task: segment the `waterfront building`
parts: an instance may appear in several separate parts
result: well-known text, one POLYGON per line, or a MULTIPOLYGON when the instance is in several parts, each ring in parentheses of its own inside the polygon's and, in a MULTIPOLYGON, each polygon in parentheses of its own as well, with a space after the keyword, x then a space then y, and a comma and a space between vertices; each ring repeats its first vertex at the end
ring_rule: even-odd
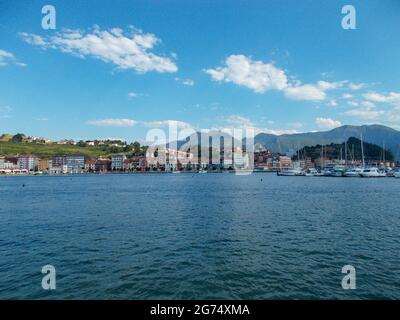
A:
POLYGON ((38 171, 45 172, 43 171, 48 171, 49 169, 49 160, 47 159, 39 159, 38 164, 38 171))
POLYGON ((133 156, 132 158, 124 160, 123 169, 123 170, 130 171, 145 171, 147 166, 146 156, 133 156))
POLYGON ((49 167, 49 171, 48 171, 50 175, 57 175, 66 174, 68 173, 68 169, 67 165, 58 165, 54 166, 50 165, 49 167))
POLYGON ((84 155, 69 155, 71 156, 66 156, 66 163, 68 170, 69 173, 83 173, 85 169, 85 164, 86 156, 84 155))
POLYGON ((84 168, 86 172, 95 172, 96 170, 96 161, 98 160, 92 159, 88 160, 85 161, 85 166, 84 168))
POLYGON ((124 161, 126 160, 126 156, 123 154, 119 154, 121 155, 112 155, 111 160, 111 170, 116 171, 122 171, 124 168, 124 161))
POLYGON ((126 171, 134 171, 136 169, 134 163, 131 159, 125 159, 123 165, 123 170, 126 171))
POLYGON ((18 167, 18 158, 16 157, 5 157, 4 168, 7 169, 17 169, 18 167))
POLYGON ((30 171, 34 171, 37 169, 38 163, 38 158, 32 155, 28 154, 24 155, 20 155, 16 158, 18 159, 17 165, 19 169, 24 170, 30 171))
MULTIPOLYGON (((138 167, 141 171, 145 171, 147 167, 148 163, 147 165, 147 160, 145 156, 140 156, 136 157, 137 159, 138 164, 137 169, 138 167)), ((134 156, 133 159, 135 158, 134 156)))
POLYGON ((280 156, 279 158, 279 162, 280 168, 288 168, 292 166, 292 161, 290 157, 284 156, 280 156))
POLYGON ((54 166, 62 166, 67 164, 66 160, 66 156, 61 156, 60 155, 52 157, 51 161, 51 165, 54 166))
POLYGON ((106 172, 111 170, 111 160, 109 159, 98 159, 96 162, 95 167, 95 171, 98 172, 106 172))

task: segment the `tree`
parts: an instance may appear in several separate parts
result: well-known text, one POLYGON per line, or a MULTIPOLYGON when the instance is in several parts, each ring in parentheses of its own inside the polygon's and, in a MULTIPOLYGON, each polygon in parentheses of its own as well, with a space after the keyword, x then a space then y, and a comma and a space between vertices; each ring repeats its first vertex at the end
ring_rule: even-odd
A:
POLYGON ((134 154, 137 155, 139 155, 141 150, 141 146, 139 142, 137 141, 135 141, 132 145, 134 154))
POLYGON ((87 143, 81 140, 77 143, 77 146, 82 147, 87 147, 87 143))
POLYGON ((19 143, 23 142, 26 138, 25 134, 17 133, 19 134, 14 135, 12 138, 12 142, 19 143))

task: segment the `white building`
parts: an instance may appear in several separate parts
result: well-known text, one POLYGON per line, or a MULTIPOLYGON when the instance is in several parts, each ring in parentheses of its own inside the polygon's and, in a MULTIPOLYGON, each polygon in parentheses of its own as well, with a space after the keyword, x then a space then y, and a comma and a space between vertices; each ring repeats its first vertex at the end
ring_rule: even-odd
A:
POLYGON ((123 154, 119 155, 113 155, 111 158, 111 170, 114 170, 119 171, 123 170, 124 166, 124 161, 126 160, 126 156, 123 154))
POLYGON ((73 173, 77 174, 82 173, 85 171, 85 166, 86 156, 84 155, 73 155, 71 156, 67 156, 66 159, 66 163, 68 170, 69 173, 73 173))
POLYGON ((66 174, 68 173, 68 169, 67 165, 63 165, 59 166, 58 165, 56 166, 49 166, 49 174, 52 175, 57 175, 66 174))

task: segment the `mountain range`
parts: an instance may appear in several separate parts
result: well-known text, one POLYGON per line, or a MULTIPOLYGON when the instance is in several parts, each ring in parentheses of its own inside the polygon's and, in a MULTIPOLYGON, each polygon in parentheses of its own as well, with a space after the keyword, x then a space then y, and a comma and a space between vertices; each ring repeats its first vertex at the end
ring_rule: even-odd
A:
POLYGON ((381 125, 369 125, 355 126, 346 125, 327 131, 292 134, 276 135, 261 133, 255 137, 255 145, 276 152, 284 153, 289 155, 294 154, 297 150, 307 146, 314 146, 320 144, 342 143, 346 141, 351 137, 360 138, 362 134, 363 141, 381 146, 391 151, 397 161, 400 159, 400 131, 381 125))
MULTIPOLYGON (((381 125, 367 125, 357 126, 346 125, 327 131, 311 132, 303 133, 278 135, 263 133, 257 134, 254 139, 255 149, 266 149, 271 151, 289 155, 290 156, 295 154, 297 150, 304 148, 306 146, 327 145, 333 143, 340 144, 352 137, 359 139, 362 137, 364 142, 375 144, 391 151, 396 160, 400 160, 400 132, 392 128, 381 125)), ((225 140, 230 138, 229 134, 218 131, 212 131, 207 133, 205 139, 209 137, 218 137, 222 135, 225 140)), ((176 142, 179 148, 191 139, 192 135, 185 140, 176 142)), ((194 138, 192 141, 197 141, 194 138)))

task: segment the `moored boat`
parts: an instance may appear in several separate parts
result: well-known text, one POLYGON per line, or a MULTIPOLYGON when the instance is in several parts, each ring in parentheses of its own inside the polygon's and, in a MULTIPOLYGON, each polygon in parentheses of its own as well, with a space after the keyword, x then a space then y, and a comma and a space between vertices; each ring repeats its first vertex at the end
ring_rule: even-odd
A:
POLYGON ((360 174, 361 177, 368 178, 375 178, 386 177, 386 172, 383 172, 378 169, 379 168, 373 167, 375 168, 367 168, 363 170, 360 174))
POLYGON ((305 176, 309 177, 313 177, 318 175, 318 171, 314 168, 312 168, 308 169, 305 173, 305 176))
POLYGON ((339 166, 335 166, 331 172, 331 176, 336 177, 342 177, 344 175, 346 168, 344 166, 338 165, 339 166))
POLYGON ((277 175, 280 176, 303 176, 306 174, 299 168, 294 168, 290 169, 285 169, 277 172, 277 175))
POLYGON ((343 176, 346 177, 360 177, 360 173, 364 172, 362 168, 351 168, 353 169, 349 169, 344 172, 343 176))

